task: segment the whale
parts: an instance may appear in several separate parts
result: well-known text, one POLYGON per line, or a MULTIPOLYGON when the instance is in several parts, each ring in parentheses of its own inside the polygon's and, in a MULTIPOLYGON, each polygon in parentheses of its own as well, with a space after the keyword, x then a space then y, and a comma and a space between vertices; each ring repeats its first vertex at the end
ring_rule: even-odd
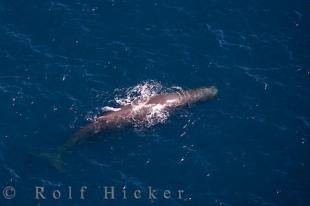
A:
POLYGON ((120 108, 105 112, 90 123, 82 127, 70 138, 52 154, 48 153, 43 153, 39 156, 48 158, 53 165, 59 170, 61 171, 64 165, 61 159, 62 154, 69 150, 75 145, 96 135, 105 131, 111 131, 133 126, 135 122, 145 120, 155 110, 159 110, 162 112, 171 112, 178 108, 188 106, 196 103, 210 100, 215 98, 218 93, 218 89, 214 85, 209 87, 200 87, 195 89, 183 90, 175 92, 169 92, 153 96, 143 101, 135 102, 126 105, 120 108))

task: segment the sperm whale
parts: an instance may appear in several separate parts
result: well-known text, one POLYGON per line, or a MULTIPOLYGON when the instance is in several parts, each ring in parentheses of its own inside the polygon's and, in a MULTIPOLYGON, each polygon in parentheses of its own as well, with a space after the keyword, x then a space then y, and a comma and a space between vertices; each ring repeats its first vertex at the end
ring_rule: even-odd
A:
POLYGON ((40 154, 47 157, 54 166, 59 169, 63 167, 61 159, 62 154, 70 148, 76 144, 97 134, 108 130, 112 130, 124 128, 124 127, 133 125, 137 121, 142 121, 148 117, 154 110, 159 110, 163 112, 171 112, 177 108, 182 107, 193 104, 199 102, 210 100, 216 97, 218 93, 218 89, 214 86, 209 87, 202 87, 194 89, 187 90, 156 95, 144 101, 136 103, 126 105, 122 107, 109 112, 105 113, 97 118, 92 122, 86 125, 76 132, 73 135, 70 139, 57 149, 57 152, 52 155, 47 153, 40 154))

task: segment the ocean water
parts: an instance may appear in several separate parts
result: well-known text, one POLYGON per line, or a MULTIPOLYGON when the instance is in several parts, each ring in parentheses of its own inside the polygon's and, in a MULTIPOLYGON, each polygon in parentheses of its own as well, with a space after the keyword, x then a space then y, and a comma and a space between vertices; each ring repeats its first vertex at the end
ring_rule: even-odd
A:
POLYGON ((260 0, 235 1, 219 0, 192 1, 178 0, 91 0, 64 1, 0 0, 0 205, 196 205, 226 205, 292 205, 303 206, 310 205, 310 50, 309 16, 310 4, 299 0, 270 1, 260 0), (129 100, 128 95, 133 98, 158 92, 156 88, 167 90, 180 87, 186 89, 211 85, 218 86, 219 96, 215 100, 181 109, 153 125, 144 125, 119 132, 103 133, 75 147, 63 157, 66 164, 66 171, 60 171, 44 158, 39 157, 40 151, 51 153, 68 139, 81 127, 101 114, 101 109, 107 106, 115 107, 119 106, 116 100, 129 100), (115 200, 104 199, 104 187, 115 187, 115 200), (44 198, 35 199, 35 187, 44 187, 44 198), (157 199, 149 200, 148 195, 149 186, 157 190, 157 199), (142 199, 134 199, 133 190, 141 190, 142 199), (165 190, 170 190, 172 197, 167 200, 162 197, 165 190), (146 92, 134 93, 132 89, 150 87, 146 92), (85 199, 81 199, 80 188, 86 186, 85 199), (182 198, 178 199, 177 190, 184 190, 182 198), (123 190, 127 191, 127 199, 122 198, 123 190), (53 197, 53 191, 56 196, 62 193, 59 199, 53 197), (73 197, 69 199, 69 186, 73 197))

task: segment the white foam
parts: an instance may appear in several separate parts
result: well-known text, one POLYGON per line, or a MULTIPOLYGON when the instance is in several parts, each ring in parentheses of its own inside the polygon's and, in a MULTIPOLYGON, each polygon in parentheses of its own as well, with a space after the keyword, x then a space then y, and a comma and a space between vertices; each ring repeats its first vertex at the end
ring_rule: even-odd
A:
POLYGON ((103 112, 115 111, 117 111, 121 110, 121 108, 117 108, 106 106, 101 109, 103 112))
POLYGON ((142 82, 142 83, 128 89, 127 88, 126 95, 126 96, 122 98, 116 97, 115 100, 118 104, 122 106, 130 104, 139 104, 146 101, 150 98, 159 94, 161 94, 160 93, 162 89, 162 85, 158 82, 153 81, 149 81, 147 82, 142 82))
POLYGON ((140 126, 146 127, 150 127, 155 125, 159 123, 165 123, 170 114, 169 111, 166 110, 166 105, 158 104, 151 104, 153 105, 147 104, 141 104, 139 105, 134 107, 133 112, 133 116, 135 116, 135 113, 142 113, 145 114, 145 117, 136 119, 134 123, 135 126, 138 127, 142 127, 140 126), (143 111, 141 112, 141 110, 145 110, 143 111))
POLYGON ((147 104, 147 102, 151 97, 159 95, 165 93, 166 91, 177 90, 183 90, 179 87, 175 88, 164 88, 159 82, 153 81, 146 81, 139 84, 126 90, 126 93, 124 97, 116 97, 115 100, 120 106, 124 106, 130 104, 133 108, 133 119, 135 127, 150 127, 159 123, 165 123, 170 114, 169 111, 166 109, 168 105, 175 102, 175 100, 168 100, 166 104, 147 104), (146 116, 143 118, 138 118, 134 119, 136 113, 141 113, 146 116))

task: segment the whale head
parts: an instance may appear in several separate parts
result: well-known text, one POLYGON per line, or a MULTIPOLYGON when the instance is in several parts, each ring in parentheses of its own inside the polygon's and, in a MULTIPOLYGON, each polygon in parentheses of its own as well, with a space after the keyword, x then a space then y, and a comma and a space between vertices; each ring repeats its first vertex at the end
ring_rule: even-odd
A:
POLYGON ((210 86, 212 87, 203 87, 186 91, 184 92, 183 97, 183 102, 187 104, 190 104, 198 102, 205 101, 212 99, 216 97, 218 93, 218 89, 214 86, 210 86))
POLYGON ((210 86, 212 87, 205 87, 199 88, 195 91, 201 96, 202 100, 205 100, 210 99, 216 97, 218 93, 218 89, 214 86, 210 86))

